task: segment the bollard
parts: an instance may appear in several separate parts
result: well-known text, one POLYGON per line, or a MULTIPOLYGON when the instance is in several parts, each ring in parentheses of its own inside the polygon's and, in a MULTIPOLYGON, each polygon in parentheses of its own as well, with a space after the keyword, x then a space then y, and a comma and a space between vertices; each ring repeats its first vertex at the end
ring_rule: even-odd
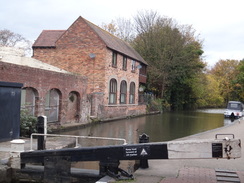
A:
MULTIPOLYGON (((143 134, 139 136, 139 143, 148 143, 149 141, 149 136, 147 134, 143 133, 143 134)), ((139 164, 140 168, 149 168, 148 161, 148 159, 141 159, 140 162, 140 166, 139 164)))
POLYGON ((16 139, 11 141, 11 149, 10 156, 11 154, 10 160, 10 164, 11 168, 20 169, 20 153, 23 152, 24 152, 25 141, 21 139, 16 139))
POLYGON ((17 139, 13 140, 9 143, 11 143, 11 156, 15 157, 19 157, 21 152, 24 152, 24 149, 25 141, 21 139, 17 139))
MULTIPOLYGON (((37 133, 44 134, 46 134, 46 116, 38 116, 38 119, 36 127, 37 127, 37 133)), ((46 141, 45 136, 38 136, 37 139, 37 149, 40 150, 45 150, 46 148, 46 141)))

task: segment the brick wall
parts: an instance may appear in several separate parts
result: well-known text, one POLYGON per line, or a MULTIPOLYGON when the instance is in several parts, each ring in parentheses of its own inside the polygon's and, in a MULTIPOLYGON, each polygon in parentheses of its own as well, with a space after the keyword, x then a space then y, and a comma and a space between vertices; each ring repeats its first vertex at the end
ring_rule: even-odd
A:
MULTIPOLYGON (((127 102, 125 103, 129 104, 129 87, 131 82, 134 82, 136 87, 135 90, 135 104, 138 104, 138 98, 139 78, 139 71, 140 70, 136 69, 132 72, 132 68, 131 64, 133 59, 127 58, 127 70, 123 70, 122 68, 123 62, 123 55, 122 55, 118 53, 117 56, 117 66, 116 68, 112 67, 112 50, 107 50, 107 54, 106 59, 107 60, 106 65, 105 74, 105 78, 107 78, 105 81, 105 85, 106 87, 104 91, 105 98, 104 103, 106 106, 109 102, 108 103, 109 89, 109 85, 110 79, 115 78, 117 81, 117 89, 118 87, 117 94, 117 104, 119 104, 120 88, 120 84, 122 80, 125 80, 127 84, 127 102)), ((139 64, 137 61, 135 66, 138 66, 139 64)))
POLYGON ((33 88, 37 91, 38 95, 38 100, 37 105, 38 103, 37 109, 38 107, 37 115, 44 115, 45 111, 45 96, 48 91, 52 89, 56 89, 59 90, 61 95, 60 100, 60 112, 59 110, 60 118, 60 122, 63 123, 69 122, 66 119, 67 113, 71 112, 68 110, 69 96, 71 92, 76 92, 80 98, 79 99, 80 101, 79 122, 86 123, 87 121, 87 106, 87 102, 88 103, 86 94, 87 78, 75 75, 61 73, 55 72, 34 68, 23 66, 2 62, 0 62, 0 81, 24 83, 24 87, 29 87, 33 88))
POLYGON ((65 33, 56 43, 56 48, 34 48, 34 53, 33 57, 37 59, 47 63, 74 73, 78 73, 84 76, 88 76, 88 84, 87 93, 100 92, 104 90, 104 85, 105 75, 104 71, 105 69, 106 47, 101 40, 81 18, 78 22, 73 23, 69 29, 65 33), (96 58, 90 58, 91 53, 95 54, 96 58))
POLYGON ((124 106, 122 105, 119 105, 115 106, 108 106, 102 107, 98 116, 101 119, 112 119, 121 118, 137 116, 139 115, 146 114, 146 105, 128 105, 124 106))

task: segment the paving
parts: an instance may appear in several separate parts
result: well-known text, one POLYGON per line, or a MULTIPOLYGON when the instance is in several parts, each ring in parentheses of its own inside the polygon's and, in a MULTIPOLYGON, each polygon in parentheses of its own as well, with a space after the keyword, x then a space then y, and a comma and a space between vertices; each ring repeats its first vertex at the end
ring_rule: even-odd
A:
MULTIPOLYGON (((142 183, 146 182, 155 183, 192 183, 225 182, 244 182, 244 151, 242 150, 241 158, 228 160, 226 159, 199 159, 177 160, 149 160, 149 169, 139 169, 134 173, 136 180, 131 182, 142 183), (222 170, 226 172, 234 172, 237 177, 233 176, 229 176, 221 177, 217 175, 217 170, 222 170)), ((203 139, 214 139, 216 134, 234 134, 235 139, 241 139, 242 142, 244 142, 244 118, 235 121, 231 124, 220 128, 194 135, 182 138, 177 140, 203 139)))
MULTIPOLYGON (((196 183, 200 183, 239 182, 244 182, 244 152, 242 149, 242 157, 237 159, 232 159, 228 160, 224 159, 202 159, 174 160, 149 160, 149 168, 145 169, 138 169, 134 174, 135 180, 127 182, 134 183, 196 183)), ((244 142, 244 118, 237 120, 231 124, 223 127, 195 135, 182 138, 177 140, 204 139, 214 139, 216 134, 234 134, 236 139, 241 139, 242 142, 244 142)), ((11 142, 2 142, 0 145, 0 165, 6 164, 8 159, 10 155, 11 147, 11 142)), ((54 138, 52 142, 51 140, 47 145, 47 148, 60 148, 71 143, 66 140, 57 142, 54 138)), ((23 139, 26 141, 25 146, 25 151, 30 149, 30 139, 23 139)), ((113 178, 106 181, 109 182, 114 182, 113 178)))

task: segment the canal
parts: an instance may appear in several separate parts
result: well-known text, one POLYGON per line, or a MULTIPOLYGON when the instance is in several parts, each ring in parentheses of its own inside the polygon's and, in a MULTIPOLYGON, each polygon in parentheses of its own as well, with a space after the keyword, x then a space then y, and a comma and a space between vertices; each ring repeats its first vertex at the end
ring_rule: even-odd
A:
MULTIPOLYGON (((108 122, 95 124, 87 127, 74 130, 73 131, 63 132, 63 134, 75 135, 82 136, 92 136, 107 137, 122 138, 126 139, 128 144, 138 143, 138 138, 140 134, 146 133, 150 138, 150 142, 160 142, 172 140, 206 131, 213 129, 218 128, 231 123, 230 119, 225 119, 223 113, 225 109, 208 109, 204 110, 191 111, 175 112, 165 112, 160 114, 150 115, 108 122)), ((91 142, 80 142, 82 146, 103 145, 107 145, 106 142, 92 142, 89 140, 91 142)))
MULTIPOLYGON (((150 142, 162 142, 176 139, 191 135, 218 128, 231 123, 230 119, 225 119, 223 113, 225 109, 207 109, 205 110, 190 111, 178 112, 165 112, 160 114, 150 115, 127 119, 113 121, 104 123, 100 123, 89 126, 85 128, 82 128, 70 131, 63 132, 62 134, 65 134, 81 136, 103 137, 122 138, 126 139, 128 144, 138 143, 139 139, 139 135, 146 133, 149 137, 150 142)), ((95 146, 114 145, 114 141, 89 140, 84 139, 79 141, 81 147, 91 146, 95 146)), ((99 162, 80 162, 78 163, 74 163, 72 167, 87 169, 99 169, 99 162)), ((132 174, 135 161, 121 161, 120 167, 132 174)))

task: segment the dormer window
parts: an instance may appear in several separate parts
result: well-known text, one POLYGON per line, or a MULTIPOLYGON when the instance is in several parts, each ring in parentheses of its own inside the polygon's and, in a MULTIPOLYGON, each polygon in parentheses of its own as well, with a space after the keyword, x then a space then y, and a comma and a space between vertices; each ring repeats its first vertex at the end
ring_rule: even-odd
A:
POLYGON ((117 67, 117 53, 115 52, 113 52, 112 57, 112 67, 117 67))

